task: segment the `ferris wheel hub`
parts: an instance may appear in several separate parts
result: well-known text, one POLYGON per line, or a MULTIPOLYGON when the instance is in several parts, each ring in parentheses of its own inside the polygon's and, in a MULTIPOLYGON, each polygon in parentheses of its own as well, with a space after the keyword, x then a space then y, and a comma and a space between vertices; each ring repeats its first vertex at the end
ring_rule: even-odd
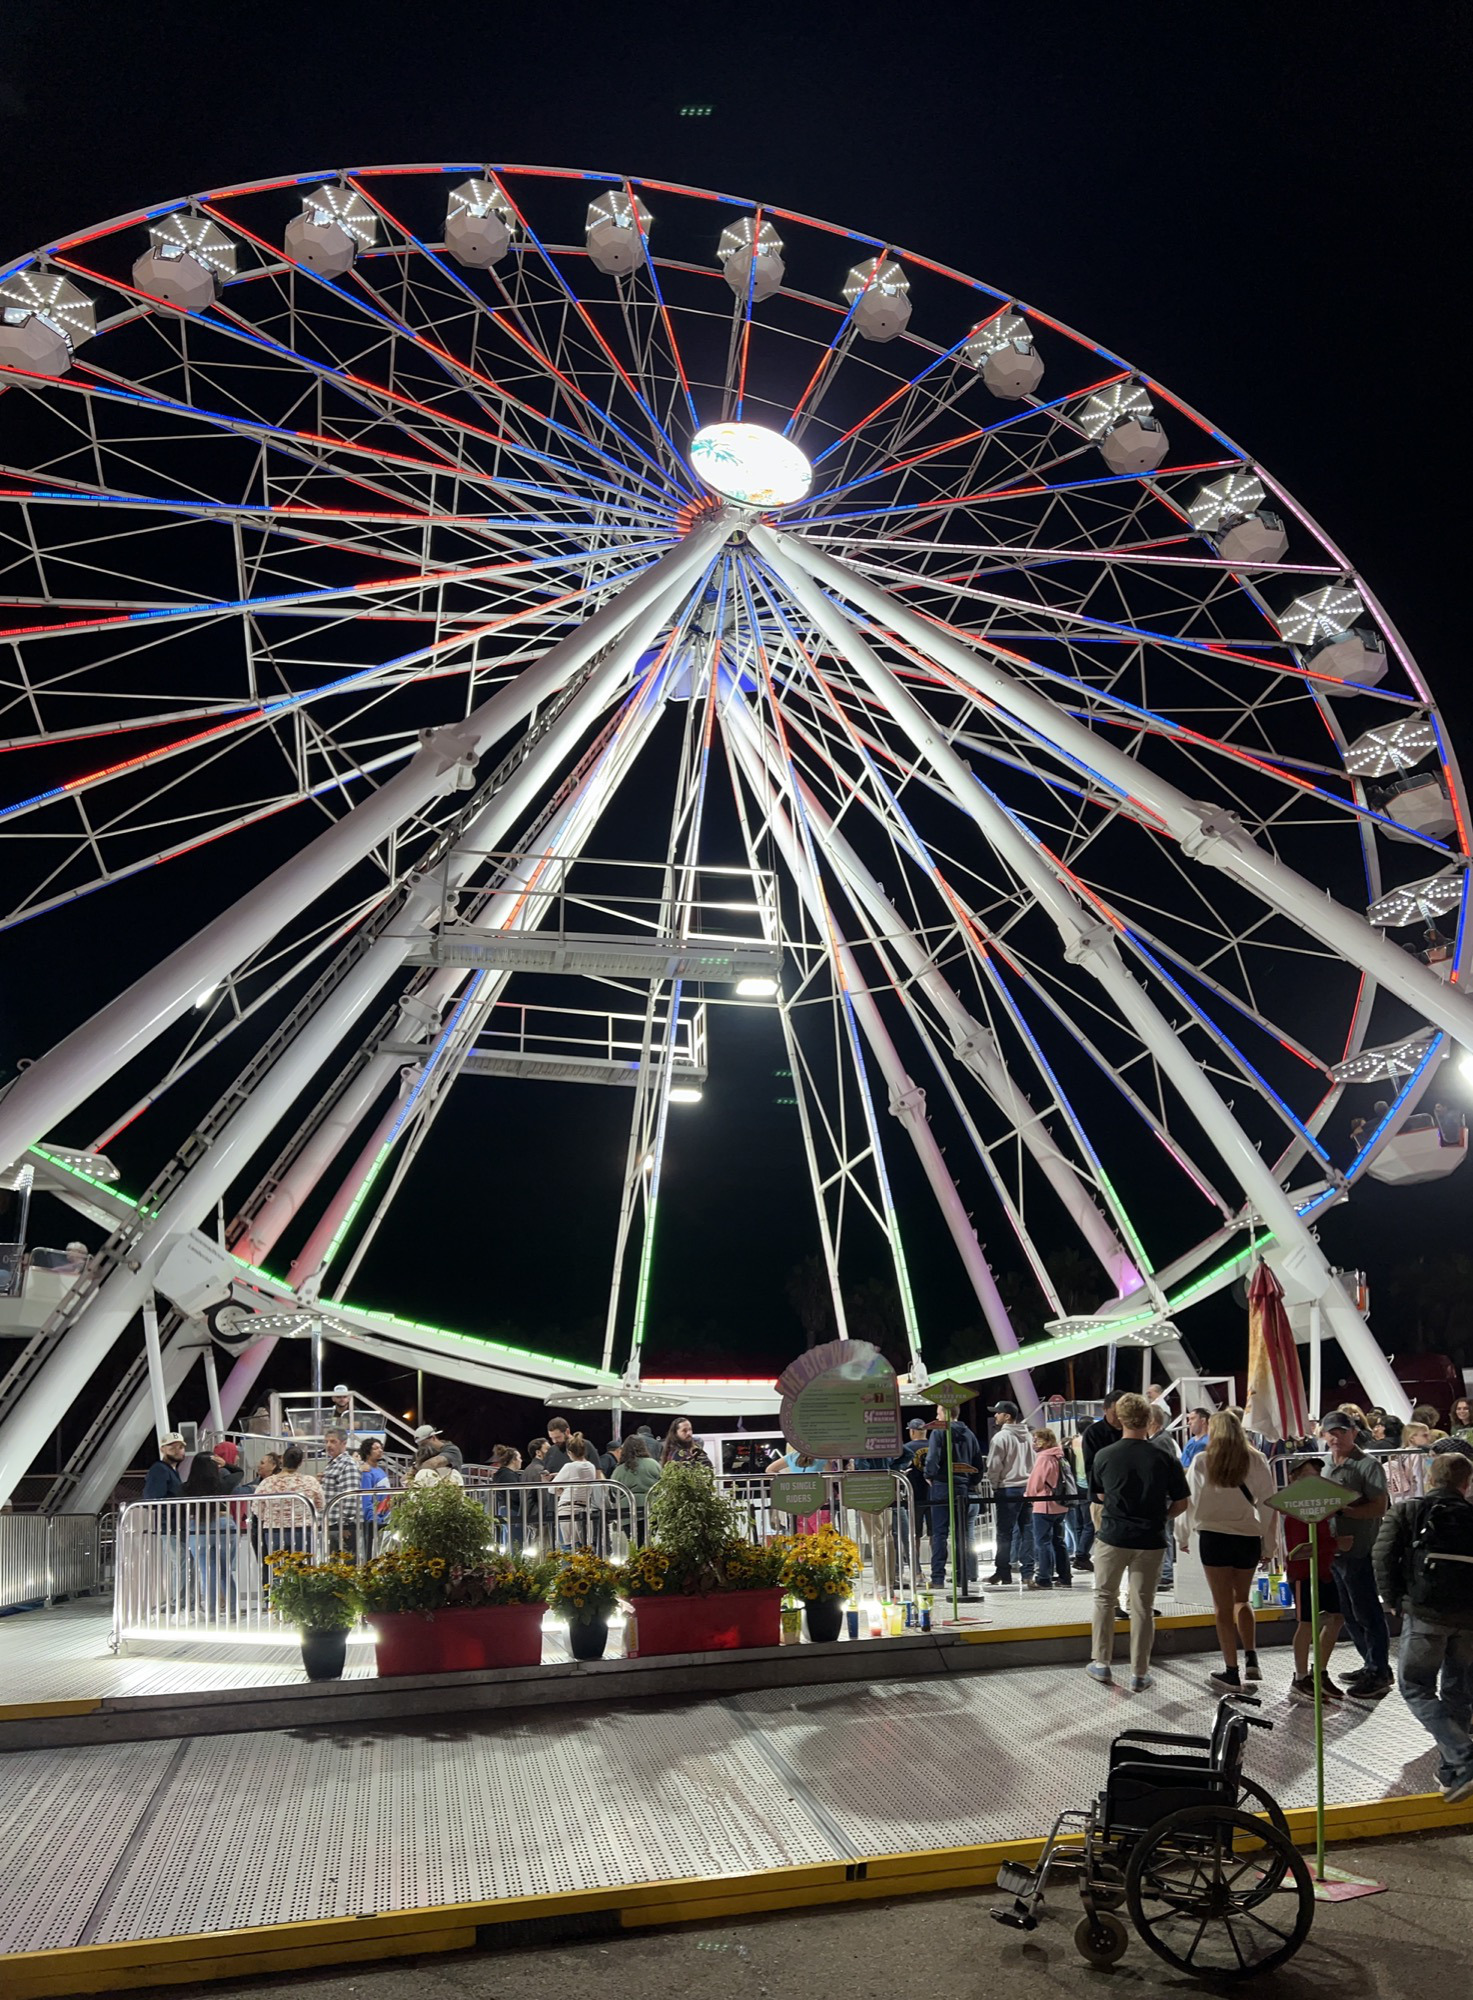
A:
POLYGON ((713 492, 738 505, 766 510, 791 505, 807 496, 812 480, 812 469, 805 455, 787 437, 765 427, 747 423, 727 422, 707 426, 698 432, 691 445, 690 463, 698 478, 713 492))

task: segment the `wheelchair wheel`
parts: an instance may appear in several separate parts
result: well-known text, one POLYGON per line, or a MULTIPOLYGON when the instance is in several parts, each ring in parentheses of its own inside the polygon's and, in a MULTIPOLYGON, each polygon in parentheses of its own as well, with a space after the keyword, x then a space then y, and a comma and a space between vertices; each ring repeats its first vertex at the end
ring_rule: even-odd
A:
POLYGON ((1240 1979, 1261 1975, 1286 1962, 1300 1948, 1312 1924, 1315 1904, 1309 1869, 1293 1843, 1276 1826, 1242 1810, 1210 1805, 1173 1812, 1149 1830, 1134 1847, 1126 1873, 1126 1897, 1131 1919, 1144 1942, 1175 1969, 1203 1978, 1240 1979), (1256 1845, 1240 1853, 1234 1843, 1246 1838, 1256 1845))
POLYGON ((1249 1779, 1240 1777, 1238 1783, 1237 1808, 1250 1814, 1266 1816, 1275 1828, 1287 1838, 1289 1834, 1287 1818, 1279 1802, 1249 1779))
POLYGON ((1081 1955, 1091 1964, 1104 1967, 1114 1964, 1123 1956, 1128 1946, 1129 1932, 1119 1917, 1100 1911, 1093 1917, 1086 1915, 1081 1918, 1074 1931, 1074 1942, 1081 1955))

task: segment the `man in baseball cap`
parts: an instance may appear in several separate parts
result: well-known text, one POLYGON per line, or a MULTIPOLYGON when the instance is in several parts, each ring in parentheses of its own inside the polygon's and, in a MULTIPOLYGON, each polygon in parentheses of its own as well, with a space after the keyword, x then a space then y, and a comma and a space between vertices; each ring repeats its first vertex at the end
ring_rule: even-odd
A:
POLYGON ((463 1455, 460 1448, 447 1440, 443 1431, 430 1424, 421 1424, 415 1428, 413 1435, 417 1449, 417 1457, 424 1458, 434 1455, 443 1455, 451 1467, 457 1471, 463 1470, 463 1455))
POLYGON ((1385 1472, 1379 1460, 1358 1448, 1356 1422, 1342 1410, 1332 1410, 1322 1417, 1320 1431, 1329 1448, 1322 1477, 1347 1489, 1347 1504, 1331 1520, 1331 1533, 1349 1538, 1350 1546, 1336 1553, 1332 1567, 1345 1628, 1363 1663, 1360 1669, 1343 1677, 1345 1694, 1353 1701, 1373 1705, 1395 1685, 1389 1662, 1389 1633, 1375 1577, 1372 1554, 1389 1502, 1385 1472))
POLYGON ((987 1472, 993 1498, 996 1541, 994 1572, 988 1582, 1005 1587, 1013 1582, 1012 1566, 1015 1559, 1025 1585, 1034 1577, 1035 1557, 1030 1507, 1024 1498, 1035 1455, 1031 1437, 1020 1421, 1018 1405, 1005 1400, 991 1407, 995 1430, 988 1449, 987 1472))
POLYGON ((143 1500, 161 1500, 178 1498, 182 1495, 183 1487, 178 1468, 186 1455, 185 1439, 180 1432, 172 1431, 163 1435, 159 1441, 160 1456, 146 1474, 142 1496, 143 1500))

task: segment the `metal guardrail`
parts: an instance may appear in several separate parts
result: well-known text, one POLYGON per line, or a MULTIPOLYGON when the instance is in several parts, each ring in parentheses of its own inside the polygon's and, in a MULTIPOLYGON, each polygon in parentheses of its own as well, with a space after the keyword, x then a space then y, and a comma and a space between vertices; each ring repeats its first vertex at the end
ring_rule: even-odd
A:
POLYGON ((44 1515, 37 1513, 7 1512, 0 1515, 0 1611, 49 1603, 56 1599, 87 1594, 105 1587, 101 1547, 100 1521, 89 1515, 44 1515))
MULTIPOLYGON (((896 1492, 893 1507, 885 1512, 855 1509, 844 1500, 845 1477, 882 1477, 886 1475, 823 1473, 825 1502, 818 1511, 858 1544, 873 1594, 890 1597, 925 1588, 920 1573, 918 1537, 913 1491, 909 1479, 903 1474, 889 1474, 896 1492)), ((749 1539, 759 1545, 774 1536, 797 1531, 800 1521, 772 1507, 771 1484, 774 1474, 723 1474, 716 1477, 717 1488, 747 1511, 749 1539)))
POLYGON ((266 1558, 276 1550, 295 1547, 315 1556, 322 1552, 322 1527, 320 1513, 301 1494, 281 1493, 228 1499, 196 1498, 134 1502, 122 1508, 119 1517, 111 1644, 120 1653, 130 1642, 175 1635, 201 1639, 287 1639, 291 1631, 271 1613, 266 1558))

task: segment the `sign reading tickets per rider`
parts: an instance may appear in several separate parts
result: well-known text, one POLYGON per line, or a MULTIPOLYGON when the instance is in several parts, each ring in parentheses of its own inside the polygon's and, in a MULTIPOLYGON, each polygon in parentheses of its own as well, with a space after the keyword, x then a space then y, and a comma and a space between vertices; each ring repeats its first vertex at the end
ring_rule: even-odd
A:
POLYGON ((784 1438, 807 1457, 820 1460, 849 1457, 894 1457, 903 1445, 898 1381, 893 1368, 874 1345, 865 1341, 846 1340, 826 1343, 799 1356, 776 1381, 781 1400, 779 1419, 784 1438))

